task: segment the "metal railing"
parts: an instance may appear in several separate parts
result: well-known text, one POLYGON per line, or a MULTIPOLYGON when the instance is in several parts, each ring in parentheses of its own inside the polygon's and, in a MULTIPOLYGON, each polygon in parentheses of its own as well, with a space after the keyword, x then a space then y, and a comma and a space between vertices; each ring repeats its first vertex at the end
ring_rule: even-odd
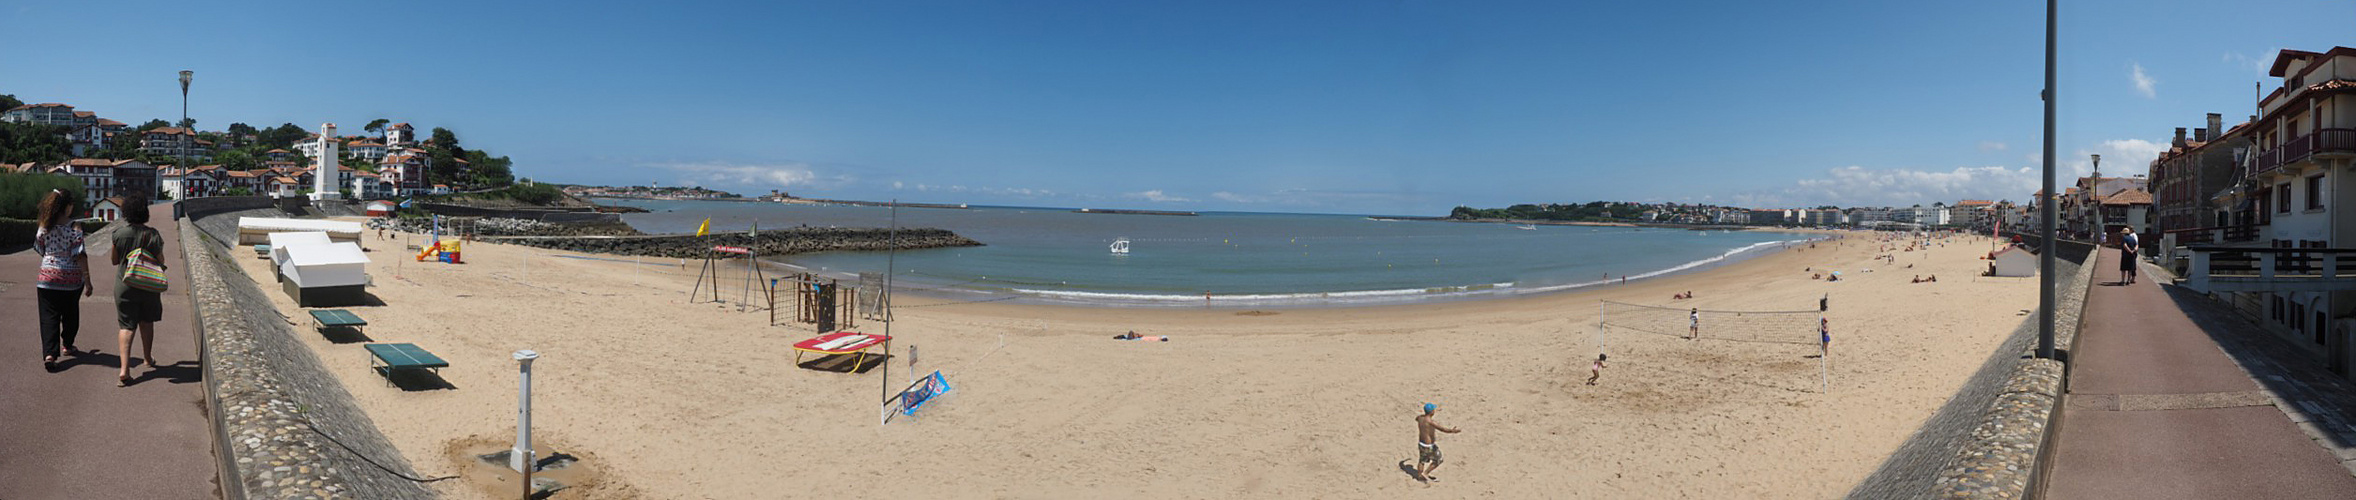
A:
POLYGON ((2341 154, 2356 153, 2356 129, 2331 128, 2289 139, 2277 147, 2257 154, 2255 171, 2260 173, 2267 172, 2285 165, 2302 161, 2316 154, 2341 154))
POLYGON ((2192 257, 2186 277, 2186 285, 2196 290, 2209 290, 2216 284, 2229 282, 2254 284, 2270 290, 2295 291, 2316 291, 2336 289, 2356 289, 2356 249, 2328 248, 2258 248, 2195 246, 2189 248, 2192 257), (2349 281, 2335 283, 2343 278, 2349 281))

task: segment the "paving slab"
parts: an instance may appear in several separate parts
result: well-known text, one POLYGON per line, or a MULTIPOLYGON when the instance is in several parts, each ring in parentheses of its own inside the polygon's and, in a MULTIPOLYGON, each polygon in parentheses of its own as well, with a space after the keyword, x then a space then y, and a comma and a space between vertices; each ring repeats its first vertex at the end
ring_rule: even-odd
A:
MULTIPOLYGON (((2282 379, 2238 342, 2219 342, 2237 334, 2210 313, 2192 314, 2149 273, 2136 284, 2098 285, 2090 292, 2073 359, 2062 419, 2057 427, 2045 496, 2054 498, 2356 498, 2356 480, 2330 443, 2318 441, 2279 405, 2285 400, 2282 379), (2269 370, 2272 384, 2260 383, 2245 366, 2269 370)), ((2108 248, 2099 252, 2097 281, 2117 281, 2118 251, 2108 248)))
MULTIPOLYGON (((39 257, 28 249, 0 255, 0 330, 0 498, 218 498, 216 465, 204 402, 202 376, 185 288, 175 288, 164 294, 164 320, 157 323, 154 352, 162 367, 153 372, 144 364, 132 370, 141 380, 128 388, 115 387, 117 325, 112 282, 103 278, 115 268, 105 261, 111 246, 101 234, 88 240, 97 292, 82 301, 78 347, 97 352, 66 360, 64 370, 52 374, 41 367, 34 279, 39 257)), ((169 277, 177 285, 188 281, 178 262, 180 244, 168 203, 153 206, 151 226, 164 233, 169 277)))

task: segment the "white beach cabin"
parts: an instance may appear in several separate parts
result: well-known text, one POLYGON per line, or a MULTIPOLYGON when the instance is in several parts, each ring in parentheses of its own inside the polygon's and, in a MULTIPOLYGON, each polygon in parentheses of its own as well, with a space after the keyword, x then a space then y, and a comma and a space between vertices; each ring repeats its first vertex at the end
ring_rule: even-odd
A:
POLYGON ((359 242, 364 226, 358 222, 352 222, 316 219, 241 217, 238 223, 238 245, 249 245, 267 242, 269 233, 290 232, 324 232, 332 241, 359 242))
POLYGON ((384 217, 393 215, 396 208, 394 204, 390 202, 381 200, 377 201, 373 201, 367 204, 365 214, 371 217, 384 217))
POLYGON ((2007 247, 1994 254, 1994 259, 1991 264, 1992 276, 2005 277, 2035 277, 2039 267, 2038 259, 2036 255, 2022 247, 2017 245, 2007 247))
POLYGON ((303 232, 279 232, 266 234, 266 241, 270 248, 270 258, 274 276, 279 283, 285 281, 285 270, 289 261, 288 249, 297 246, 322 245, 333 243, 327 233, 315 231, 303 232))
MULTIPOLYGON (((288 260, 280 267, 284 277, 282 287, 286 294, 301 307, 317 307, 363 305, 367 296, 365 289, 369 279, 366 273, 368 258, 357 243, 334 243, 292 246, 283 250, 288 260)), ((282 250, 274 246, 272 250, 274 254, 282 250)))

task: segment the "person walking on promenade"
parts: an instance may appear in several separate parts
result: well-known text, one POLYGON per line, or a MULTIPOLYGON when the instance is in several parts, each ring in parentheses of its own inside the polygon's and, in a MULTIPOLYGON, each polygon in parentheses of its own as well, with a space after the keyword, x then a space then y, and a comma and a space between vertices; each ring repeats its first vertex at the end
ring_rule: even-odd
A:
POLYGON ((1445 427, 1434 421, 1438 405, 1431 403, 1424 403, 1422 414, 1415 418, 1418 425, 1418 459, 1417 474, 1423 481, 1437 481, 1436 477, 1431 475, 1444 461, 1436 442, 1436 432, 1459 433, 1460 429, 1445 427))
POLYGON ((164 239, 157 230, 146 225, 149 219, 148 198, 135 194, 124 198, 122 206, 122 219, 127 225, 116 231, 112 241, 111 263, 117 266, 116 300, 119 327, 118 344, 121 361, 118 371, 118 386, 127 386, 131 383, 130 371, 133 361, 129 355, 134 333, 142 339, 142 359, 152 368, 158 365, 153 354, 154 323, 162 318, 161 298, 157 292, 136 289, 120 278, 133 262, 127 260, 134 250, 140 250, 141 257, 160 267, 166 265, 163 259, 164 239))
POLYGON ((2137 252, 2139 248, 2139 238, 2127 228, 2121 228, 2120 232, 2121 254, 2120 265, 2121 277, 2120 281, 2125 284, 2133 284, 2137 276, 2137 252))
POLYGON ((43 360, 45 370, 54 371, 56 362, 62 357, 80 352, 75 346, 79 326, 80 312, 78 295, 85 297, 95 294, 87 279, 88 259, 84 246, 85 234, 71 221, 76 210, 73 196, 61 190, 52 189, 40 202, 37 213, 38 221, 34 247, 40 258, 36 283, 37 308, 43 360))

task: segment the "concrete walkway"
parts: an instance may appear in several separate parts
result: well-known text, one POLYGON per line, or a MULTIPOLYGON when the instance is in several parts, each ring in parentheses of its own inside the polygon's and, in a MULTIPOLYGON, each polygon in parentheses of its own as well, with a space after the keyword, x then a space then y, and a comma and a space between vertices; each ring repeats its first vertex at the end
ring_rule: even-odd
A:
POLYGON ((110 273, 108 234, 91 237, 87 242, 97 294, 82 300, 78 344, 85 354, 62 361, 63 370, 48 374, 40 364, 37 305, 34 282, 39 256, 27 248, 0 255, 0 324, 0 498, 218 498, 217 469, 204 403, 202 375, 186 290, 176 286, 188 282, 180 264, 180 246, 169 203, 153 206, 151 224, 167 239, 166 258, 175 287, 164 295, 164 321, 157 323, 154 353, 162 366, 153 370, 144 364, 131 370, 139 380, 128 388, 116 388, 117 324, 110 273))
POLYGON ((2052 498, 2356 498, 2356 478, 2334 453, 2347 445, 2295 422, 2280 406, 2310 397, 2279 389, 2285 377, 2329 377, 2311 372, 2253 374, 2253 369, 2270 370, 2268 363, 2252 363, 2271 354, 2251 346, 2268 336, 2217 303, 2173 286, 2162 286, 2148 265, 2136 284, 2118 284, 2118 250, 2100 250, 2094 288, 2089 294, 2069 374, 2069 388, 2057 434, 2046 494, 2052 498))

